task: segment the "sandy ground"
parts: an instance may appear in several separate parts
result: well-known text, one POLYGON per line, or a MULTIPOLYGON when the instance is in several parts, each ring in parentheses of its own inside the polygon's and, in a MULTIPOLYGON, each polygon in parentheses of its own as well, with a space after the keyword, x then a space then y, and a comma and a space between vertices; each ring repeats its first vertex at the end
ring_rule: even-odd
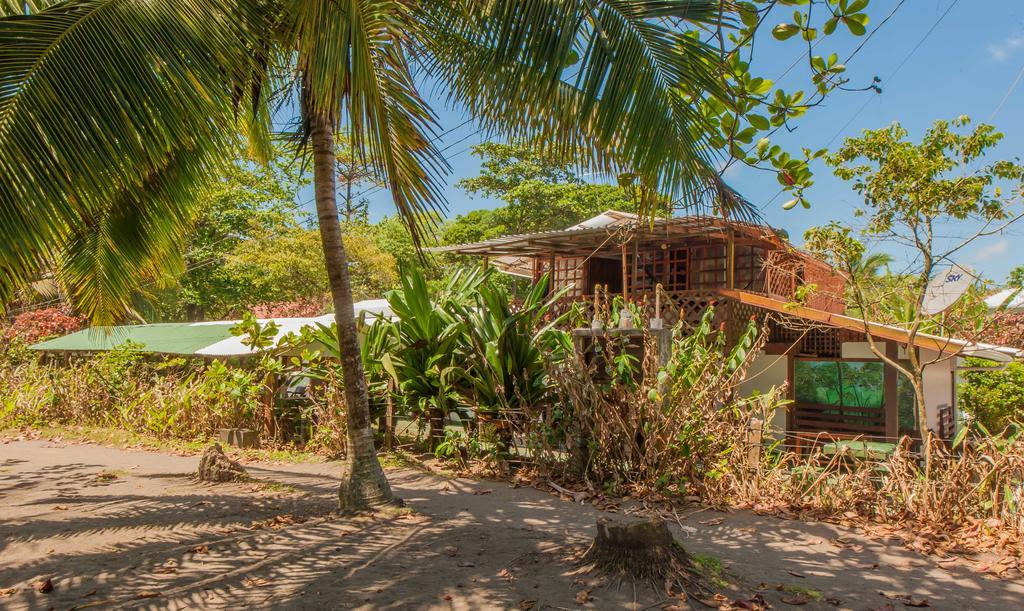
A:
MULTIPOLYGON (((198 458, 42 441, 9 441, 0 445, 0 609, 139 608, 380 608, 637 609, 666 607, 673 602, 642 588, 594 584, 591 577, 578 575, 571 556, 591 540, 600 511, 535 490, 497 482, 448 479, 406 468, 388 472, 394 488, 415 512, 409 515, 352 518, 333 515, 337 464, 248 464, 252 476, 286 486, 198 485, 188 478, 198 458), (32 584, 50 578, 54 590, 40 594, 32 584), (582 590, 590 590, 586 603, 576 599, 582 590)), ((889 542, 873 541, 831 525, 784 520, 741 512, 726 514, 704 512, 687 517, 675 532, 688 550, 720 558, 737 587, 728 596, 745 598, 760 590, 775 608, 789 608, 777 586, 814 589, 833 602, 811 602, 799 608, 901 609, 904 605, 879 593, 904 594, 940 609, 1013 609, 1024 605, 1024 583, 988 579, 962 563, 939 562, 889 542)))

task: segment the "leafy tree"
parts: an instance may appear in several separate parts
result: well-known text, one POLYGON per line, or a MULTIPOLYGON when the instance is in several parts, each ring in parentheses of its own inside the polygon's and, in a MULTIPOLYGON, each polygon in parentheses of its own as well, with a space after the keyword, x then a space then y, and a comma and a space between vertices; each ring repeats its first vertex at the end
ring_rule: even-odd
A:
MULTIPOLYGON (((298 175, 297 168, 278 154, 267 164, 258 164, 242 159, 228 166, 221 177, 206 194, 185 249, 185 272, 174 280, 174 287, 156 292, 156 309, 164 320, 197 320, 222 318, 242 306, 276 299, 269 294, 263 299, 228 266, 229 258, 237 249, 251 249, 284 232, 298 229, 300 222, 296 195, 305 182, 298 175)), ((317 287, 325 284, 318 280, 317 287)))
POLYGON ((473 237, 471 241, 506 234, 523 233, 564 228, 610 209, 635 212, 638 202, 622 187, 600 184, 588 184, 574 174, 569 161, 561 161, 523 145, 510 145, 490 142, 472 147, 473 153, 483 159, 481 174, 476 177, 462 180, 457 184, 468 193, 501 199, 507 204, 489 213, 457 218, 452 224, 452 230, 446 230, 444 237, 446 241, 455 236, 473 237), (468 228, 459 225, 477 225, 487 235, 474 237, 468 228), (481 221, 489 223, 487 228, 481 221))
MULTIPOLYGON (((1001 369, 990 371, 966 371, 961 373, 962 381, 958 388, 959 407, 966 413, 992 433, 996 434, 1015 424, 1021 424, 1020 415, 1024 407, 1024 364, 1014 361, 1001 369)), ((967 359, 968 365, 975 367, 991 367, 993 363, 980 359, 967 359)))
MULTIPOLYGON (((1019 199, 1024 193, 1024 167, 1015 161, 986 159, 986 154, 1003 138, 992 126, 982 124, 965 133, 956 130, 970 124, 966 116, 952 122, 936 121, 918 144, 908 140, 906 130, 897 123, 883 129, 865 131, 861 137, 847 139, 838 151, 826 158, 838 177, 851 182, 853 189, 865 199, 858 213, 866 220, 863 236, 908 246, 912 256, 901 301, 909 345, 913 346, 918 335, 928 331, 976 338, 985 311, 979 290, 968 293, 957 316, 928 314, 924 308, 928 284, 941 265, 951 262, 957 254, 980 237, 999 232, 1024 216, 1019 199), (942 238, 938 229, 944 225, 970 223, 978 227, 950 240, 942 238), (973 308, 976 315, 964 315, 973 308)), ((848 228, 835 223, 810 229, 805 235, 806 247, 824 256, 850 277, 849 291, 873 353, 909 379, 915 390, 917 421, 927 423, 923 391, 923 370, 927 365, 956 356, 947 352, 927 359, 917 350, 908 350, 908 364, 891 357, 869 332, 869 322, 885 316, 886 300, 868 290, 874 279, 857 273, 863 264, 865 247, 848 228)), ((926 470, 930 475, 931 439, 926 434, 926 470)))
MULTIPOLYGON (((627 170, 637 176, 645 212, 670 197, 691 205, 712 204, 724 212, 751 214, 751 206, 725 185, 710 159, 721 149, 750 163, 771 162, 788 188, 798 189, 809 181, 806 165, 765 144, 754 158, 742 148, 760 134, 806 111, 803 94, 784 92, 752 74, 741 56, 777 1, 734 4, 707 0, 580 0, 535 2, 525 6, 513 0, 482 3, 453 0, 413 3, 390 0, 270 0, 156 0, 147 3, 74 0, 52 4, 44 1, 0 7, 0 168, 0 269, 0 299, 5 301, 57 259, 71 296, 93 320, 112 320, 125 313, 138 280, 158 273, 180 256, 178 240, 188 228, 200 190, 243 144, 267 158, 274 93, 298 101, 300 139, 312 161, 317 217, 337 321, 348 418, 349 449, 340 499, 346 508, 391 501, 393 497, 375 455, 352 307, 352 292, 339 218, 335 135, 343 125, 383 184, 418 242, 424 231, 418 212, 439 208, 444 159, 432 139, 437 116, 420 96, 413 75, 420 68, 488 130, 552 151, 568 151, 579 164, 611 176, 627 170)), ((813 7, 826 7, 825 35, 842 22, 855 34, 864 32, 864 0, 833 6, 825 0, 805 0, 794 14, 797 30, 809 44, 818 31, 811 19, 813 7)), ((807 53, 821 95, 839 85, 840 63, 807 53)))
POLYGON ((1024 288, 1024 265, 1013 268, 1009 273, 1005 283, 1007 287, 1014 288, 1024 288))
MULTIPOLYGON (((240 244, 231 255, 226 266, 227 272, 242 291, 241 303, 247 306, 268 302, 285 302, 314 297, 323 297, 329 293, 326 269, 320 252, 322 248, 317 231, 293 227, 276 236, 263 240, 251 240, 240 244)), ((348 232, 343 239, 349 255, 349 269, 354 299, 380 298, 385 291, 397 285, 398 278, 396 261, 390 254, 382 250, 367 236, 348 232)))

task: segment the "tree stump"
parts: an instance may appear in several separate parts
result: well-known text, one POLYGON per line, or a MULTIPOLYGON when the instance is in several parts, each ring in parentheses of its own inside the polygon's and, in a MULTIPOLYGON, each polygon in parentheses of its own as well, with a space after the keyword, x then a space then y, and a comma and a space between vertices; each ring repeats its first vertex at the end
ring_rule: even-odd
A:
POLYGON ((582 558, 582 563, 590 565, 590 569, 622 582, 626 580, 645 583, 657 591, 663 589, 671 595, 675 589, 703 599, 713 593, 713 589, 707 586, 683 547, 676 541, 664 520, 654 518, 645 521, 627 522, 616 522, 606 518, 599 518, 597 522, 597 534, 594 541, 582 558))
POLYGON ((214 443, 203 452, 195 476, 199 481, 210 482, 231 482, 246 481, 250 479, 248 473, 239 463, 232 460, 227 457, 219 443, 214 443))

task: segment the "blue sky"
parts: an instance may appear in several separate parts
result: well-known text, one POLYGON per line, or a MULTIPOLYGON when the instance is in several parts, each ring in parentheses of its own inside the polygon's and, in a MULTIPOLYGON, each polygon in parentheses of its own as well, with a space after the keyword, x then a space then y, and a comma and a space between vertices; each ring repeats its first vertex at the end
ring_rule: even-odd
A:
MULTIPOLYGON (((1024 3, 1019 0, 907 0, 846 67, 852 85, 867 84, 875 74, 882 79, 883 94, 837 92, 824 105, 810 110, 793 133, 777 134, 773 141, 792 151, 838 145, 842 138, 899 120, 916 140, 935 119, 949 119, 966 113, 976 122, 992 122, 1006 137, 996 154, 1007 159, 1024 154, 1024 77, 1011 93, 1011 86, 1024 69, 1024 3)), ((782 211, 783 196, 773 199, 779 187, 771 174, 748 169, 727 172, 727 180, 750 200, 764 207, 763 215, 770 224, 786 229, 798 244, 805 228, 833 220, 857 226, 852 211, 858 200, 856 195, 821 164, 814 167, 817 182, 808 193, 813 208, 782 211)), ((467 119, 461 111, 444 108, 442 99, 436 100, 443 130, 453 130, 440 141, 452 167, 446 191, 450 215, 500 204, 496 201, 469 197, 454 185, 460 178, 477 175, 480 166, 467 147, 482 140, 472 124, 454 130, 467 119)), ((970 265, 990 279, 1002 280, 1013 266, 1024 264, 1024 221, 1007 234, 983 239, 961 255, 957 262, 970 265)), ((804 48, 795 38, 781 43, 763 35, 753 69, 769 79, 779 76, 798 58, 804 48)), ((844 58, 864 39, 838 35, 825 40, 817 51, 827 48, 844 58)), ((871 0, 869 32, 898 5, 898 0, 871 0)), ((808 70, 802 62, 778 83, 786 89, 808 88, 808 70)), ((374 218, 394 212, 386 190, 370 194, 371 213, 374 218)), ((970 227, 951 227, 952 234, 967 232, 970 227)), ((779 12, 769 23, 781 22, 785 13, 779 12)))

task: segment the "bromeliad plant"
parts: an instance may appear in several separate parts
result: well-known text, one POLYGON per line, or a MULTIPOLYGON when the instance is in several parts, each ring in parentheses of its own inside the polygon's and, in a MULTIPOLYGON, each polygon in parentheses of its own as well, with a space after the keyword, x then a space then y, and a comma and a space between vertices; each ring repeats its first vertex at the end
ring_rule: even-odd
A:
POLYGON ((467 347, 465 314, 474 294, 480 289, 486 274, 479 270, 463 270, 455 272, 435 297, 431 295, 422 271, 410 267, 402 272, 402 288, 388 293, 386 297, 392 310, 398 319, 394 324, 396 347, 391 353, 383 356, 382 363, 392 374, 405 403, 416 416, 428 418, 430 445, 432 449, 444 441, 444 420, 454 411, 461 411, 461 415, 469 417, 457 389, 457 382, 464 374, 463 360, 467 347))
POLYGON ((489 273, 479 285, 474 308, 462 310, 468 343, 467 364, 462 377, 463 392, 472 399, 478 419, 494 420, 503 446, 507 446, 511 436, 510 422, 521 418, 528 407, 537 407, 547 404, 550 398, 548 364, 552 361, 560 361, 572 353, 571 338, 560 327, 568 313, 550 319, 551 308, 565 293, 565 289, 547 297, 548 279, 546 275, 536 282, 521 304, 513 308, 507 289, 493 282, 489 273))

